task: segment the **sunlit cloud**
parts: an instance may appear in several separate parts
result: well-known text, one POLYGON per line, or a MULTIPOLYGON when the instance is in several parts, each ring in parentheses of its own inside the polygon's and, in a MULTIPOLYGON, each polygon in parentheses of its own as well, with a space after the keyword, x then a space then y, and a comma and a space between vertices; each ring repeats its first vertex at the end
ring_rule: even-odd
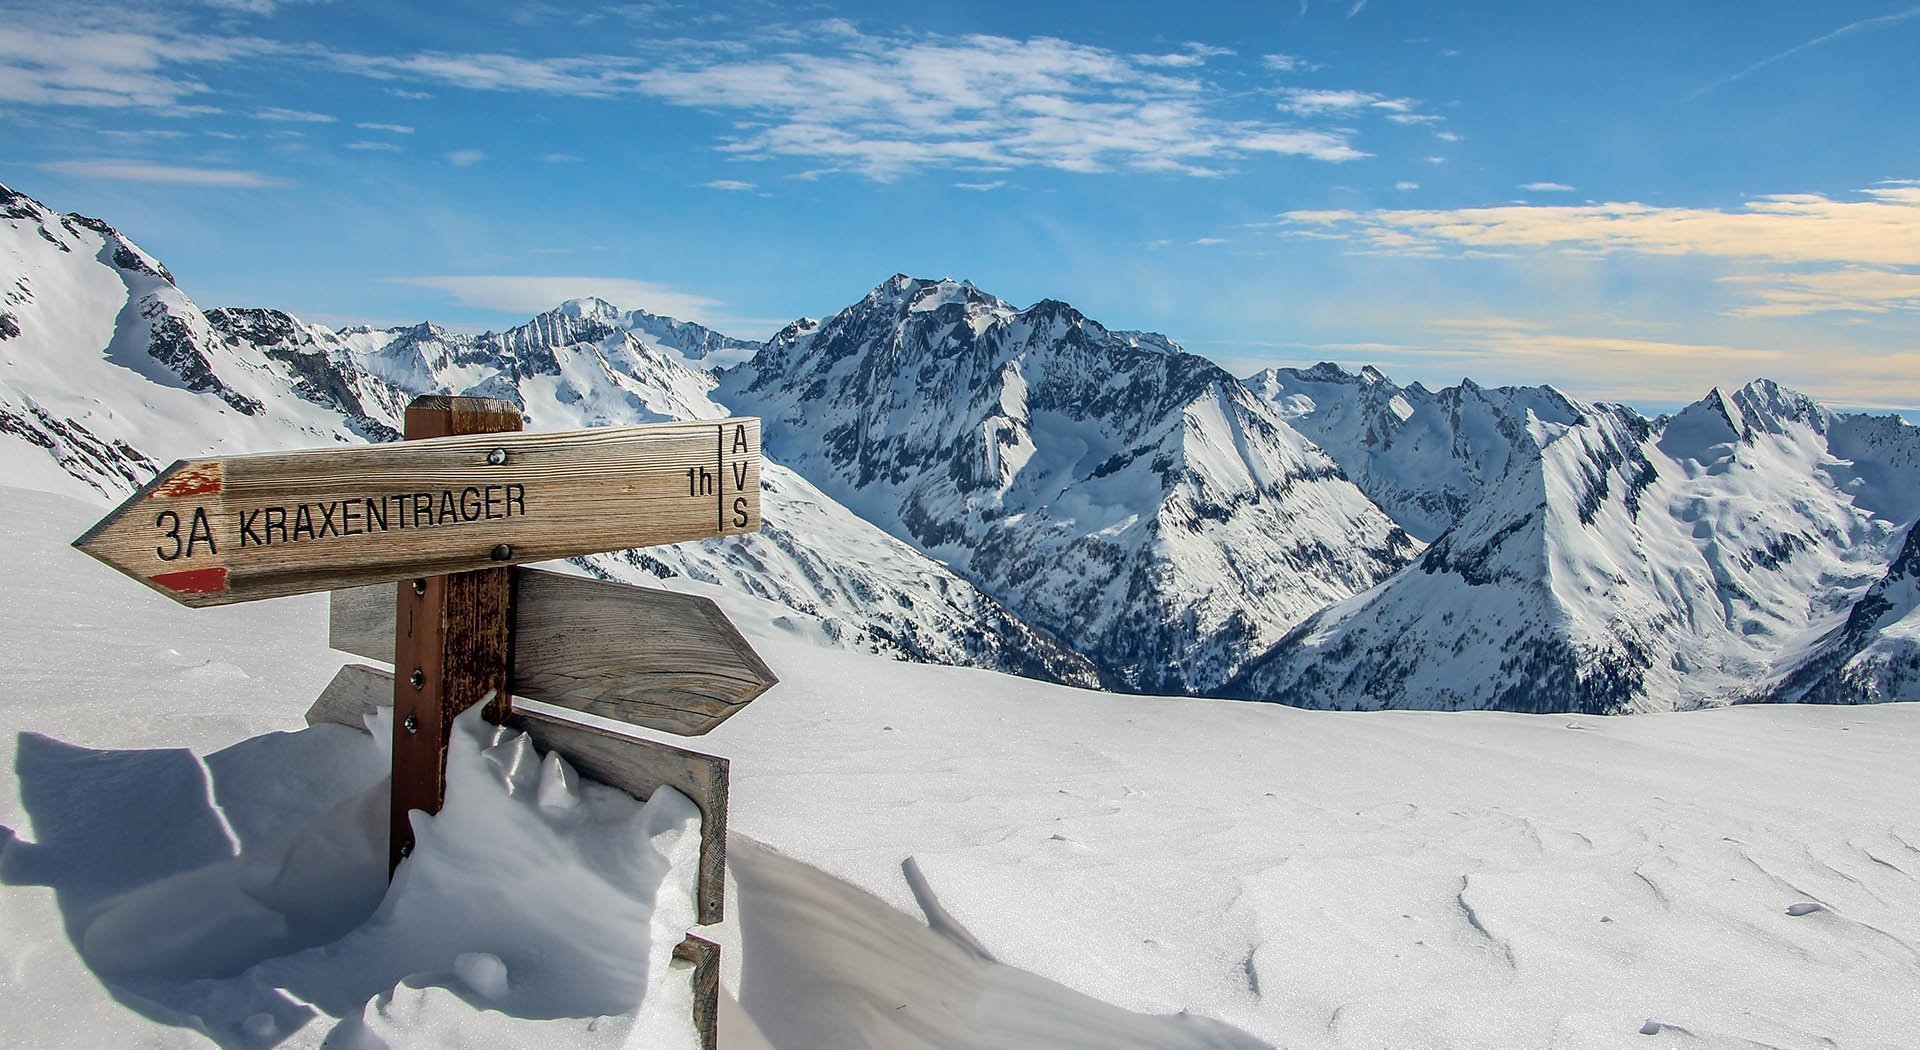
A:
POLYGON ((1518 188, 1525 191, 1534 192, 1574 192, 1576 188, 1570 185, 1549 181, 1538 181, 1521 184, 1518 188))
POLYGON ((1720 280, 1737 287, 1758 302, 1729 311, 1735 317, 1790 317, 1833 312, 1880 314, 1896 311, 1920 311, 1920 272, 1852 267, 1833 271, 1806 273, 1726 276, 1720 280))
POLYGON ((1920 187, 1891 187, 1865 190, 1858 199, 1842 200, 1815 194, 1777 194, 1755 198, 1738 210, 1654 206, 1636 203, 1607 203, 1573 206, 1521 205, 1441 210, 1291 211, 1281 216, 1291 224, 1378 247, 1406 245, 1439 250, 1558 250, 1599 255, 1618 252, 1752 259, 1789 263, 1841 263, 1920 267, 1920 187))
POLYGON ((758 188, 756 184, 751 182, 732 179, 717 179, 700 184, 704 188, 735 192, 752 192, 758 188))

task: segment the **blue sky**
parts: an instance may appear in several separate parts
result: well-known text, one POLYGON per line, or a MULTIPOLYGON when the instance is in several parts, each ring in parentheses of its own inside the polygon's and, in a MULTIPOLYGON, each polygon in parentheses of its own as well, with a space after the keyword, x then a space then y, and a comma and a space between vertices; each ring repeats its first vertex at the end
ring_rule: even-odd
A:
POLYGON ((1553 382, 1577 395, 1663 408, 1760 374, 1844 405, 1915 410, 1920 395, 1920 5, 1899 2, 1530 4, 1373 0, 1189 3, 789 5, 481 3, 433 6, 222 0, 217 3, 0 7, 0 179, 54 207, 106 217, 161 257, 201 305, 273 305, 324 323, 508 325, 574 294, 593 294, 759 338, 793 317, 835 311, 892 273, 963 277, 1018 304, 1062 298, 1112 327, 1158 330, 1236 370, 1321 360, 1376 364, 1401 381, 1553 382))

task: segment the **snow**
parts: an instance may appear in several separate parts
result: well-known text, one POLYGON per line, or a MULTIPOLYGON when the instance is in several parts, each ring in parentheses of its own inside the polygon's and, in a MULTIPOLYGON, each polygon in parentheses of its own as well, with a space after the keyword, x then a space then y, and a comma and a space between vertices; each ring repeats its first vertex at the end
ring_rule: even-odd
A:
MULTIPOLYGON (((733 762, 731 923, 715 929, 741 1040, 755 1027, 778 1050, 834 1047, 1617 1047, 1649 1020, 1709 1045, 1886 1047, 1919 1040, 1920 782, 1911 775, 1920 705, 1750 707, 1622 719, 1494 714, 1346 713, 1086 692, 966 669, 906 665, 832 651, 790 636, 758 602, 713 590, 783 682, 699 743, 733 762)), ((202 1046, 194 1016, 232 1045, 315 1045, 325 1030, 402 1045, 609 1045, 687 1015, 651 955, 691 918, 691 903, 661 877, 684 878, 692 829, 664 804, 606 812, 572 800, 568 774, 464 727, 449 808, 423 833, 412 870, 367 917, 364 819, 352 816, 385 762, 374 737, 331 727, 287 733, 340 658, 324 650, 323 605, 310 597, 198 612, 180 609, 64 548, 98 508, 14 489, 0 490, 0 527, 30 572, 6 578, 0 637, 10 687, 0 707, 9 774, 0 820, 11 831, 0 859, 0 999, 0 1044, 202 1046), (266 959, 302 930, 325 935, 357 918, 346 934, 266 959), (112 975, 89 952, 149 973, 112 975), (312 866, 274 864, 303 843, 312 866)))

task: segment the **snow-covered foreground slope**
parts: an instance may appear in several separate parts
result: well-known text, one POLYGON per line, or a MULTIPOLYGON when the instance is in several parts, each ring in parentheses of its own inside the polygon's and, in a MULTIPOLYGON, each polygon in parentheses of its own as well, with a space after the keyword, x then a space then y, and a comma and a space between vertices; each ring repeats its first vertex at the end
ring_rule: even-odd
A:
MULTIPOLYGON (((783 681, 697 745, 731 758, 735 870, 723 940, 726 985, 751 1024, 778 1050, 1054 1047, 1594 1047, 1649 1046, 1906 1047, 1920 1037, 1920 779, 1912 775, 1920 706, 1760 706, 1621 719, 1476 713, 1345 713, 1084 692, 976 670, 908 665, 822 649, 777 623, 783 607, 679 580, 718 598, 783 681)), ((95 508, 0 489, 0 532, 35 571, 0 580, 0 747, 9 785, 1 794, 0 1043, 37 1046, 206 1045, 148 1000, 115 999, 77 947, 65 896, 16 871, 140 868, 148 841, 252 841, 265 806, 351 794, 363 764, 285 765, 300 776, 252 783, 265 797, 245 804, 221 783, 242 753, 290 755, 299 714, 341 659, 323 649, 323 603, 311 597, 197 612, 180 609, 64 548, 95 508), (140 784, 143 769, 181 770, 177 791, 142 799, 143 836, 123 842, 82 834, 94 786, 140 784), (63 760, 62 792, 44 793, 48 758, 63 760)), ((461 1024, 514 1032, 540 1019, 550 1046, 604 1036, 570 1007, 543 1019, 473 993, 494 967, 448 957, 374 1015, 458 1040, 461 1024)), ((545 870, 549 855, 466 858, 473 872, 545 870)), ((473 937, 497 934, 486 910, 458 912, 473 937)), ((594 917, 567 911, 581 944, 595 943, 594 917)), ((548 968, 575 965, 570 943, 543 957, 548 968)))

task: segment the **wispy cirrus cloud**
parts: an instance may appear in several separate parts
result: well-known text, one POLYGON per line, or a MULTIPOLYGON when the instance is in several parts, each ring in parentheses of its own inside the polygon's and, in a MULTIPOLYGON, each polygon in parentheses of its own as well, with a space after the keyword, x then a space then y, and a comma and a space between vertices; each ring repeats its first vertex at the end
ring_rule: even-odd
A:
POLYGON ((39 165, 44 169, 72 176, 122 181, 234 188, 264 188, 291 185, 287 180, 253 171, 240 169, 180 166, 111 159, 85 159, 49 162, 39 165))
POLYGON ((640 308, 689 320, 708 318, 721 301, 648 281, 622 277, 588 276, 497 275, 431 275, 388 278, 390 282, 434 289, 450 294, 459 306, 527 315, 548 311, 568 299, 597 297, 624 309, 640 308))
POLYGON ((1739 71, 1713 81, 1689 93, 1687 101, 1694 101, 1713 91, 1744 78, 1766 67, 1805 51, 1844 37, 1894 26, 1920 16, 1920 4, 1883 15, 1860 19, 1829 32, 1759 60, 1739 71))
POLYGON ((476 149, 459 149, 442 154, 445 160, 454 166, 464 168, 473 166, 484 160, 486 155, 483 151, 476 149))
POLYGON ((1570 185, 1549 181, 1536 181, 1522 184, 1518 186, 1519 189, 1531 192, 1574 192, 1576 188, 1570 185))
POLYGON ((356 122, 355 127, 363 130, 380 131, 396 134, 412 134, 416 130, 412 126, 389 123, 369 122, 356 122))
POLYGON ((257 119, 278 122, 328 124, 337 122, 338 118, 332 115, 308 111, 278 107, 263 107, 254 111, 253 116, 257 119))

